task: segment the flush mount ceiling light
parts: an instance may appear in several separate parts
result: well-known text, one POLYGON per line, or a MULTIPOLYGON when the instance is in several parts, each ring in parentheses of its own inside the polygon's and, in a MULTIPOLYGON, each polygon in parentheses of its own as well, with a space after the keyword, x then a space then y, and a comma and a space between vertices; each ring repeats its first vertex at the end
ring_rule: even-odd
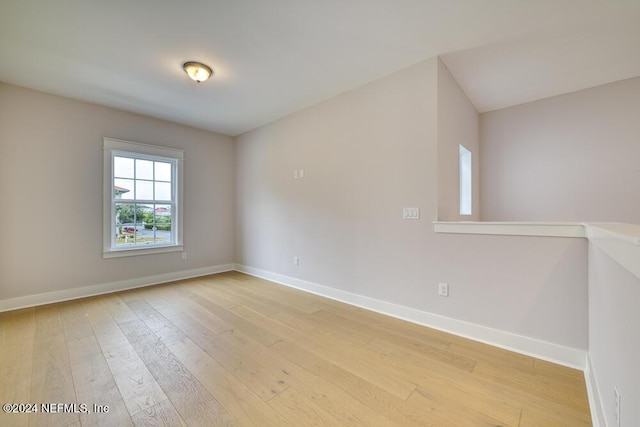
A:
POLYGON ((198 62, 191 61, 183 63, 183 68, 189 77, 198 83, 203 82, 210 78, 213 74, 212 69, 208 66, 198 62))

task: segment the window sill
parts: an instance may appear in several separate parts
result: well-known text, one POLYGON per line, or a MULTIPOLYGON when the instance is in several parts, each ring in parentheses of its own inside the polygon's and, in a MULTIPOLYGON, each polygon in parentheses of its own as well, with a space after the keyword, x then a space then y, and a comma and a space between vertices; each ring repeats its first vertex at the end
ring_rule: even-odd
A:
POLYGON ((134 256, 147 255, 162 253, 177 252, 183 251, 184 247, 183 245, 173 245, 169 246, 158 246, 147 248, 133 248, 121 249, 110 251, 103 251, 103 258, 114 258, 134 256))

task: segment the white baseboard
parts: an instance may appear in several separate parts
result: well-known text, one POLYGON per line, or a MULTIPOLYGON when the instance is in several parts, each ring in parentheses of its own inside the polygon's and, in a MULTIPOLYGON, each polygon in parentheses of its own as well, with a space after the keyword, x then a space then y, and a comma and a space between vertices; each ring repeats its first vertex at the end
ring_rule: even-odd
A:
POLYGON ((595 373, 593 369, 593 365, 589 354, 587 357, 586 367, 584 371, 586 386, 590 408, 593 427, 606 427, 606 420, 604 416, 604 412, 595 373))
POLYGON ((115 292, 130 289, 207 275, 234 270, 234 264, 220 265, 168 273, 125 280, 95 285, 43 293, 8 299, 0 300, 0 312, 35 306, 115 292))
POLYGON ((508 332, 455 319, 368 297, 271 272, 243 265, 235 264, 235 270, 254 276, 319 295, 383 314, 474 340, 576 369, 585 370, 587 351, 568 347, 508 332))

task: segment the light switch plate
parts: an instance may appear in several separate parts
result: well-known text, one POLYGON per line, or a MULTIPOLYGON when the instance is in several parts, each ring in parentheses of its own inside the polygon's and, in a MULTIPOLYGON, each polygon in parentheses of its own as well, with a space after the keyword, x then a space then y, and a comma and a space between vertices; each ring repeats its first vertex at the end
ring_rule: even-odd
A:
POLYGON ((449 285, 445 283, 439 283, 439 296, 448 297, 449 295, 449 285))
POLYGON ((402 218, 405 219, 419 219, 420 217, 420 209, 416 207, 404 207, 402 213, 402 218))

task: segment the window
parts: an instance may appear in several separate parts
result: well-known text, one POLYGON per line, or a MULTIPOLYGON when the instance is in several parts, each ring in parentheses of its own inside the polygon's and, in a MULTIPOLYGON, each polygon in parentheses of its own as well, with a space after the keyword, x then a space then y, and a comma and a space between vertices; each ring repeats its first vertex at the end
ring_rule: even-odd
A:
POLYGON ((183 151, 174 149, 124 141, 107 138, 103 138, 104 158, 104 240, 103 257, 114 257, 176 251, 182 251, 182 196, 181 191, 183 151))
POLYGON ((460 215, 472 215, 472 154, 468 149, 461 145, 459 145, 459 177, 460 185, 459 189, 460 195, 460 215))

